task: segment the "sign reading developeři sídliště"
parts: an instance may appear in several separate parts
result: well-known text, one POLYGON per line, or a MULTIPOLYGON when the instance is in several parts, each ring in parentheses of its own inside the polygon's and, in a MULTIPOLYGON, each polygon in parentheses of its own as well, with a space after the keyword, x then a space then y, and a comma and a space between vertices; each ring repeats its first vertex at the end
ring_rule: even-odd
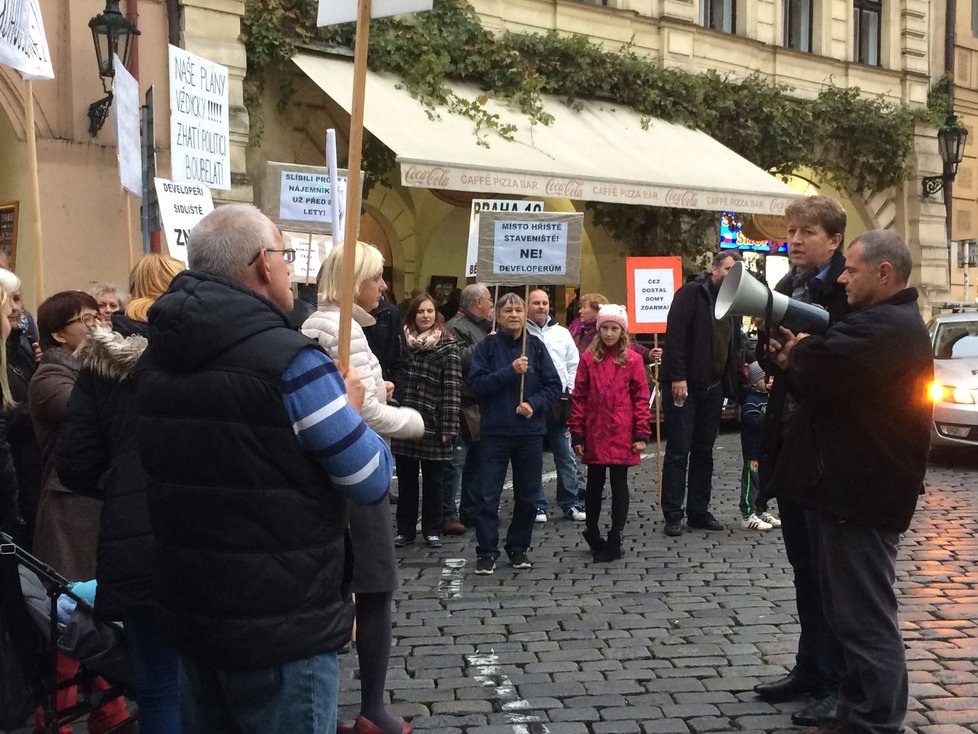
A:
POLYGON ((504 212, 481 212, 479 224, 479 251, 478 276, 479 282, 510 285, 542 285, 576 284, 579 280, 581 247, 583 232, 583 214, 551 212, 524 213, 504 212))

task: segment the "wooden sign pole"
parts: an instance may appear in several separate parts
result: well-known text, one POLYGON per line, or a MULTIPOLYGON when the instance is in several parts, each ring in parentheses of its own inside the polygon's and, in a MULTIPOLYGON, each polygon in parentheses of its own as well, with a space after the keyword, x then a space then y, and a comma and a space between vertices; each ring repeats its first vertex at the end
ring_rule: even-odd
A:
POLYGON ((42 240, 38 165, 37 158, 35 124, 34 102, 32 80, 26 80, 26 113, 25 118, 28 165, 28 174, 32 196, 32 213, 35 280, 35 300, 38 305, 44 300, 43 247, 42 240))
MULTIPOLYGON (((659 504, 661 508, 662 501, 662 468, 661 445, 661 394, 660 371, 660 363, 658 359, 654 361, 653 370, 653 379, 655 387, 655 401, 654 399, 655 411, 654 415, 656 438, 656 459, 659 504)), ((658 349, 658 334, 653 334, 653 343, 654 349, 658 349)))
POLYGON ((132 231, 131 200, 131 193, 126 189, 125 194, 126 224, 128 249, 128 255, 129 273, 131 274, 134 268, 133 242, 132 231))
MULTIPOLYGON (((529 285, 525 284, 524 305, 525 318, 522 336, 522 343, 521 356, 526 357, 527 332, 528 332, 526 320, 528 317, 528 301, 529 285)), ((522 373, 520 379, 519 405, 524 401, 525 373, 522 373)))
POLYGON ((363 122, 371 0, 359 0, 355 43, 353 89, 349 143, 346 209, 346 223, 343 247, 342 272, 342 293, 338 359, 341 369, 345 371, 349 364, 350 346, 352 327, 354 281, 357 234, 360 217, 360 195, 361 187, 360 176, 362 156, 363 122))

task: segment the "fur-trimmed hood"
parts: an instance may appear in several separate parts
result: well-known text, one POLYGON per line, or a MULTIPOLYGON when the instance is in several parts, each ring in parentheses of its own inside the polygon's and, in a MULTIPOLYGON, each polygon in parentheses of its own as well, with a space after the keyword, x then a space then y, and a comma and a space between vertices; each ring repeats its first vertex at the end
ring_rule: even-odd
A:
POLYGON ((82 366, 107 379, 122 382, 132 374, 139 358, 148 345, 147 339, 139 335, 125 337, 107 327, 95 327, 88 340, 75 351, 74 356, 82 362, 82 366))

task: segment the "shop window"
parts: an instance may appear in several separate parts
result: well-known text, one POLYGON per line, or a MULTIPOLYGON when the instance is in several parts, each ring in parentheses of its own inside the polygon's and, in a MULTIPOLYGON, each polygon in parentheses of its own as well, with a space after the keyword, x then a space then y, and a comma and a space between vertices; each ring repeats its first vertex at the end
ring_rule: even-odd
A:
POLYGON ((808 53, 812 52, 813 18, 813 0, 783 0, 783 43, 785 47, 808 53))
POLYGON ((875 66, 880 66, 881 30, 881 17, 882 13, 881 0, 854 0, 854 22, 855 62, 875 66))
POLYGON ((736 0, 701 0, 700 7, 700 24, 704 27, 727 33, 735 33, 736 23, 736 0))

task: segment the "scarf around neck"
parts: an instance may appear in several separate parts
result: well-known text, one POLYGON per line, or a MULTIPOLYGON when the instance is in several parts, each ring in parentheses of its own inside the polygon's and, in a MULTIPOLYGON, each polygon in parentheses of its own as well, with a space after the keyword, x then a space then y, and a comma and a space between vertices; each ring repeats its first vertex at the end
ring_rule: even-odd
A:
POLYGON ((404 331, 408 348, 413 351, 420 350, 430 350, 436 345, 442 336, 442 331, 436 326, 423 332, 415 334, 412 330, 405 326, 404 331))

